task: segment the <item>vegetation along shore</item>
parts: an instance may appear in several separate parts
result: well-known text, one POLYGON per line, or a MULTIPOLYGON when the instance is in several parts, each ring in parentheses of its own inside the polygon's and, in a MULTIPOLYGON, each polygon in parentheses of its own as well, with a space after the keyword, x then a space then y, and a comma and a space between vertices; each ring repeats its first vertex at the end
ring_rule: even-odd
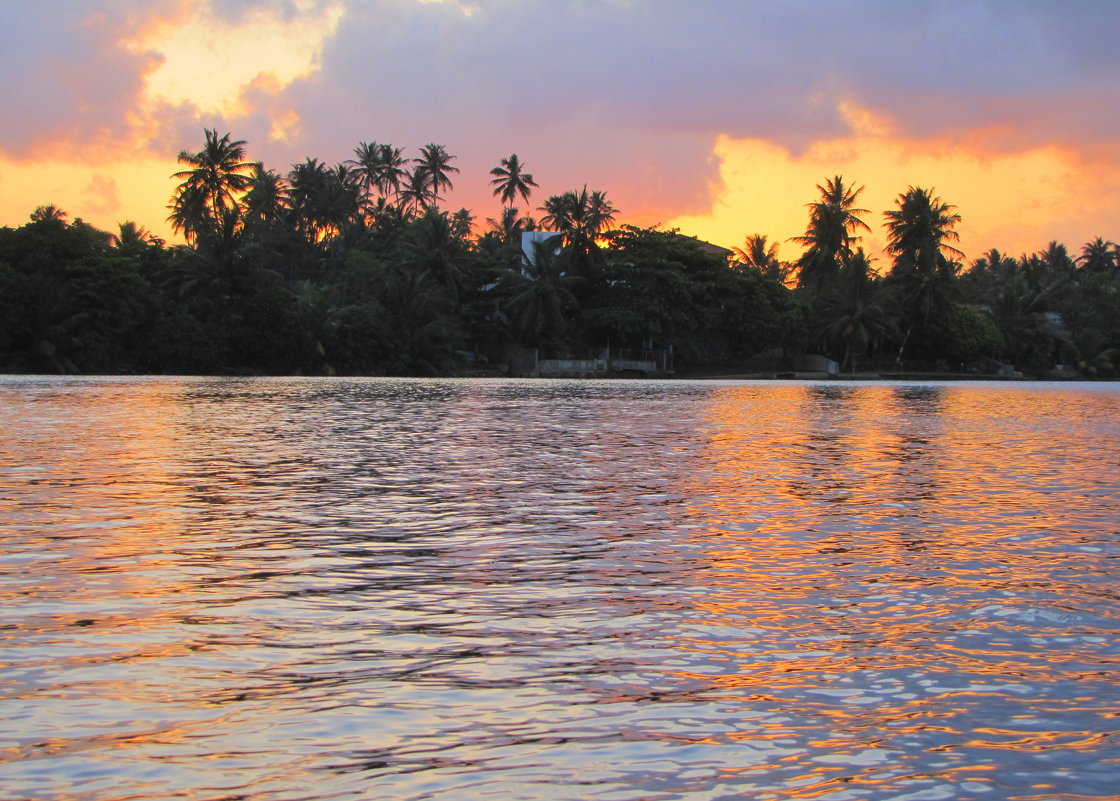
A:
POLYGON ((169 219, 186 243, 171 246, 131 221, 104 232, 51 206, 38 207, 24 226, 0 229, 0 371, 12 373, 81 373, 383 375, 517 374, 524 354, 558 363, 591 364, 597 354, 623 353, 614 364, 646 364, 630 354, 672 354, 655 360, 662 374, 791 375, 809 358, 828 375, 928 374, 1115 378, 1120 361, 1120 247, 1101 236, 1072 250, 1055 241, 1036 253, 1014 256, 992 249, 969 261, 956 247, 959 211, 930 188, 908 187, 879 219, 858 204, 862 187, 839 175, 823 181, 808 208, 806 232, 795 240, 804 253, 788 263, 764 234, 747 235, 742 248, 726 250, 672 231, 625 225, 604 192, 582 187, 546 197, 530 216, 536 182, 515 153, 491 169, 496 215, 481 221, 469 210, 440 207, 458 171, 444 146, 428 143, 410 158, 401 146, 361 142, 349 161, 331 166, 311 157, 282 175, 246 158, 246 143, 208 129, 201 150, 183 152, 169 219), (875 265, 860 241, 876 224, 884 226, 887 264, 875 265))

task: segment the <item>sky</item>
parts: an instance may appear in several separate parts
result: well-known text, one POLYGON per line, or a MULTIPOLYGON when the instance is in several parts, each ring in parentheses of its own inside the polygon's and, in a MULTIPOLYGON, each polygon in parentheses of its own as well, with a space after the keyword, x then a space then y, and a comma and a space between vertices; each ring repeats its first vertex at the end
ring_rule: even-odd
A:
POLYGON ((1014 254, 1033 252, 1058 239, 1075 251, 1096 235, 1120 241, 1120 4, 1112 0, 944 0, 938 4, 901 0, 233 0, 15 0, 0 3, 0 225, 19 226, 38 205, 52 204, 109 231, 128 219, 173 240, 166 219, 178 152, 201 148, 206 127, 247 142, 247 156, 283 173, 310 155, 332 164, 350 158, 360 142, 389 142, 414 157, 425 143, 443 144, 461 169, 444 205, 470 208, 481 225, 501 209, 489 186, 489 170, 514 152, 537 181, 534 209, 549 195, 584 187, 605 191, 626 223, 675 229, 727 247, 740 246, 750 234, 765 234, 792 260, 818 186, 834 174, 865 188, 859 200, 874 231, 863 242, 874 255, 883 246, 882 215, 910 185, 930 189, 960 213, 960 246, 970 260, 992 247, 1014 254))

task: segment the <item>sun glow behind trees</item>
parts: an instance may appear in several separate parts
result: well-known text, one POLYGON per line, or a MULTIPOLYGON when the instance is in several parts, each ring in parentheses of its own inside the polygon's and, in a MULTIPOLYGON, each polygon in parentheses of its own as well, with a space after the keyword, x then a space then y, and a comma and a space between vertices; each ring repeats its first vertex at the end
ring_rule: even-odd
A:
MULTIPOLYGON (((993 244, 1015 254, 1034 251, 1050 240, 1085 241, 1097 230, 1111 230, 1120 215, 1120 185, 1112 170, 1102 171, 1102 164, 1060 147, 1044 147, 1000 155, 943 143, 911 142, 869 129, 847 138, 817 142, 798 154, 762 139, 737 140, 721 135, 712 153, 719 166, 719 178, 712 188, 712 207, 700 213, 676 216, 666 222, 710 241, 739 245, 744 234, 766 232, 772 241, 782 243, 781 254, 788 259, 797 258, 798 246, 788 240, 803 233, 806 196, 823 175, 855 176, 866 187, 860 202, 877 215, 891 208, 896 194, 908 185, 934 186, 966 212, 960 228, 960 249, 972 258, 993 244)), ((864 237, 867 250, 881 262, 886 243, 881 231, 875 230, 864 237)))
MULTIPOLYGON (((1034 251, 1049 241, 1083 242, 1109 229, 1120 216, 1120 171, 1115 140, 1083 133, 1108 113, 1108 74, 1089 72, 1064 88, 1053 88, 1075 65, 1097 58, 1084 40, 1073 53, 1047 61, 1034 51, 1052 32, 1039 26, 1050 18, 1031 8, 994 30, 967 27, 986 14, 974 11, 952 35, 966 42, 1020 30, 1020 49, 1003 49, 992 74, 978 74, 978 101, 969 105, 942 82, 928 108, 929 85, 912 84, 905 95, 887 92, 918 67, 898 63, 898 80, 867 75, 865 62, 885 63, 894 46, 887 37, 860 53, 844 44, 858 33, 829 30, 827 47, 800 49, 807 72, 826 63, 830 46, 851 51, 810 86, 753 55, 769 44, 745 37, 739 49, 689 44, 685 34, 700 24, 716 39, 735 29, 766 30, 755 17, 781 23, 789 13, 762 3, 723 7, 723 29, 712 25, 713 2, 666 26, 664 3, 609 3, 547 9, 548 4, 399 0, 367 5, 348 0, 295 0, 282 4, 180 0, 128 9, 78 4, 54 9, 51 27, 31 27, 42 40, 19 50, 20 28, 8 25, 15 80, 9 82, 8 129, 0 140, 0 224, 19 226, 34 206, 53 202, 108 230, 128 218, 174 240, 157 211, 169 193, 176 151, 203 126, 232 131, 253 143, 254 157, 282 171, 312 152, 331 164, 349 157, 352 143, 374 136, 415 144, 444 136, 462 171, 446 204, 471 209, 481 218, 494 213, 485 177, 498 158, 515 150, 532 162, 537 180, 554 191, 584 184, 605 188, 635 225, 663 224, 729 247, 753 232, 766 232, 786 259, 796 259, 804 202, 822 176, 844 174, 867 186, 862 203, 880 214, 906 185, 935 186, 964 211, 960 246, 970 257, 993 245, 1015 254, 1034 251), (707 75, 708 81, 634 80, 661 65, 626 60, 637 53, 662 52, 688 76, 707 75), (550 25, 556 50, 585 59, 550 59, 541 42, 507 33, 534 29, 527 22, 550 25), (46 93, 46 78, 68 116, 57 120, 22 96, 46 93), (721 59, 740 59, 746 79, 739 88, 720 77, 721 59), (813 112, 792 130, 782 115, 799 103, 813 112), (1016 70, 1048 64, 1025 84, 1015 83, 1016 70), (601 78, 594 91, 571 98, 571 86, 593 85, 577 78, 601 78), (772 79, 784 100, 775 101, 755 73, 772 79), (601 30, 610 30, 610 47, 592 48, 601 30)), ((799 20, 775 40, 814 35, 815 22, 799 20)), ((865 242, 878 270, 883 264, 881 233, 875 230, 865 242)), ((919 16, 939 35, 948 12, 932 8, 919 16)), ((10 12, 12 22, 32 13, 30 4, 10 12)), ((1072 8, 1063 14, 1075 19, 1086 11, 1072 8)), ((958 58, 944 66, 961 71, 958 58)))

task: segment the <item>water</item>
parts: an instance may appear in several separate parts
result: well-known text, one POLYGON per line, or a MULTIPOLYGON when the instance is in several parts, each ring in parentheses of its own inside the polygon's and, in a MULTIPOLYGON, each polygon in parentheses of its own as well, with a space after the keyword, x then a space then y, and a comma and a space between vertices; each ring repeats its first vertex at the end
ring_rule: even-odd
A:
POLYGON ((0 798, 71 799, 741 799, 1115 799, 1120 775, 1120 389, 1107 385, 892 386, 871 384, 7 378, 0 387, 0 798))

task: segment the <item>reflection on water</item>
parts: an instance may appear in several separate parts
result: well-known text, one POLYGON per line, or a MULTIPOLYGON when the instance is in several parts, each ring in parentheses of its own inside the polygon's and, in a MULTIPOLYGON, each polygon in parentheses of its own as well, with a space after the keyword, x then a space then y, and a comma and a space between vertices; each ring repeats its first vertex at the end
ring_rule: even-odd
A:
POLYGON ((1120 575, 1120 391, 1101 385, 941 386, 339 380, 6 379, 0 385, 0 794, 3 798, 538 799, 1116 799, 1120 575))

